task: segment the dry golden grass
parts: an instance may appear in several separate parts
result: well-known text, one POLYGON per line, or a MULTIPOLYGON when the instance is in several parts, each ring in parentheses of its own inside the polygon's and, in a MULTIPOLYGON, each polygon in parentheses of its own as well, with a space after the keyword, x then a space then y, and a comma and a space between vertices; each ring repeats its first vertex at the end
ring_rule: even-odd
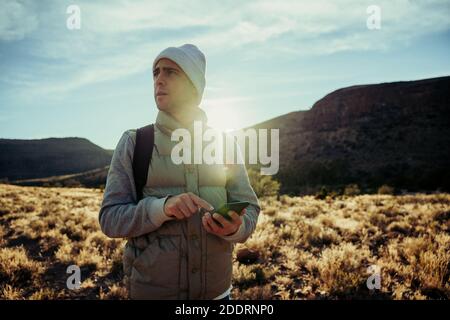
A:
POLYGON ((124 241, 109 239, 100 232, 97 217, 102 196, 101 190, 76 188, 47 188, 0 185, 0 233, 1 237, 0 248, 0 299, 32 299, 79 298, 83 299, 110 298, 126 298, 127 295, 122 281, 122 269, 121 255, 124 241), (76 291, 67 289, 66 280, 71 275, 66 273, 66 268, 72 264, 79 266, 81 270, 82 286, 76 291))
MULTIPOLYGON (((448 299, 450 295, 450 194, 421 195, 402 196, 382 195, 367 195, 320 200, 310 197, 295 197, 281 196, 261 199, 263 209, 256 231, 246 243, 237 245, 235 252, 247 248, 259 252, 259 258, 252 262, 239 262, 235 257, 233 299, 448 299), (381 270, 381 290, 369 290, 365 284, 369 275, 367 268, 376 264, 381 270)), ((99 229, 97 217, 103 193, 97 189, 20 187, 0 184, 0 299, 125 299, 127 295, 123 280, 121 257, 124 241, 107 239, 99 229), (82 273, 82 284, 79 290, 66 289, 66 268, 72 264, 80 266, 82 273)))

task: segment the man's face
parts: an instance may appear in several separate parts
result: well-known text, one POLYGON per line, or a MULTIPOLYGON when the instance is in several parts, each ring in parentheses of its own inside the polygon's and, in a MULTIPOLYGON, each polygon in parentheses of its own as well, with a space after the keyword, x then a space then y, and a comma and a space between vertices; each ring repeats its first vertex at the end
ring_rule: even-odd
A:
POLYGON ((163 58, 164 59, 159 60, 153 71, 154 89, 154 95, 156 104, 159 110, 165 111, 169 113, 175 113, 184 109, 188 109, 198 105, 197 98, 197 93, 195 88, 190 80, 185 73, 176 63, 171 60, 163 58))

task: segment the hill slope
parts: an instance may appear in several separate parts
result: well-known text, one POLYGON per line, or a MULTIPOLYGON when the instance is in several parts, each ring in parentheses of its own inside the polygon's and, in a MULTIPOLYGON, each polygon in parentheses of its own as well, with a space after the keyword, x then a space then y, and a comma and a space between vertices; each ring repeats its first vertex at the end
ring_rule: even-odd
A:
POLYGON ((450 191, 450 178, 448 162, 450 154, 450 89, 450 76, 417 81, 399 82, 354 86, 337 90, 316 102, 310 110, 290 113, 254 126, 254 128, 280 128, 280 171, 277 176, 284 185, 285 190, 297 187, 344 184, 353 182, 375 187, 385 183, 408 189, 431 189, 440 188, 450 191))
POLYGON ((83 138, 50 138, 46 139, 29 140, 7 139, 0 139, 0 178, 8 178, 8 180, 29 179, 42 178, 52 176, 64 175, 82 172, 103 167, 110 164, 112 155, 112 151, 106 150, 83 138))

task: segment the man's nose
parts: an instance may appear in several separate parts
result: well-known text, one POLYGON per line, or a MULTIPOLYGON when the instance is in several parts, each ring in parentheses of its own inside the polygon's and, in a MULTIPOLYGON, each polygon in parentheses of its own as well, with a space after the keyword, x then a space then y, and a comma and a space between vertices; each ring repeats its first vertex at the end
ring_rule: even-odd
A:
POLYGON ((156 85, 160 85, 165 83, 165 78, 162 72, 158 74, 155 79, 155 83, 156 85))

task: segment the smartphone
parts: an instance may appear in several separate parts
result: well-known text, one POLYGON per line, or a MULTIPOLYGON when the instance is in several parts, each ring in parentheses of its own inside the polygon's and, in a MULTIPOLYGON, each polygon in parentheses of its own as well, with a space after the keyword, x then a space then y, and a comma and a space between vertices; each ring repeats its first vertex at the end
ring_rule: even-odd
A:
POLYGON ((219 208, 220 209, 215 210, 215 212, 221 215, 226 219, 230 221, 232 221, 232 219, 230 215, 229 217, 228 211, 234 211, 240 215, 242 215, 244 211, 245 208, 251 204, 248 202, 243 201, 241 202, 232 202, 226 203, 219 208))

